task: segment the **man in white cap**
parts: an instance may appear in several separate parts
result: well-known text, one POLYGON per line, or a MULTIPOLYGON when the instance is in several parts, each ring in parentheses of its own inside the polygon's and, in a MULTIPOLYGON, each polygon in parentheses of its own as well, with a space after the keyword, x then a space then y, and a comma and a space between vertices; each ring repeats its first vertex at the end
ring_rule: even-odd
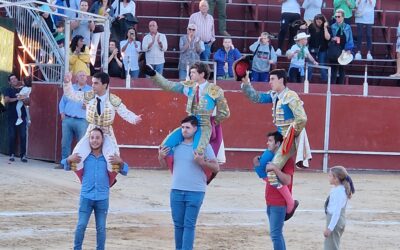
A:
POLYGON ((308 58, 313 64, 318 65, 318 63, 312 56, 309 51, 307 45, 308 41, 307 39, 311 36, 301 31, 294 39, 296 43, 291 48, 287 53, 288 59, 291 59, 289 70, 289 82, 296 82, 300 83, 304 81, 305 63, 305 58, 308 58))

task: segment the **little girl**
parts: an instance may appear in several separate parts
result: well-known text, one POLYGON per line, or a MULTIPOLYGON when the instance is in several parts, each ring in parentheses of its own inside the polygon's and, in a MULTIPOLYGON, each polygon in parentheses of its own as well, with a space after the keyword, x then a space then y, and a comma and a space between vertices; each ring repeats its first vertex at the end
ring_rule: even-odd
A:
POLYGON ((324 232, 325 239, 324 246, 324 250, 335 250, 339 249, 340 245, 340 239, 344 231, 346 222, 345 221, 345 211, 348 199, 350 199, 355 191, 354 186, 352 180, 343 166, 335 166, 330 169, 329 176, 329 183, 334 186, 331 190, 330 194, 325 203, 326 222, 327 226, 324 232))
MULTIPOLYGON (((25 77, 24 82, 23 80, 24 85, 20 91, 17 95, 17 97, 24 96, 25 98, 29 98, 30 92, 31 94, 32 81, 30 77, 25 77)), ((18 100, 16 107, 16 111, 18 116, 18 118, 15 124, 16 125, 18 126, 19 125, 23 122, 22 117, 22 112, 21 110, 24 104, 22 100, 18 100)), ((25 107, 26 111, 26 119, 27 123, 30 123, 29 106, 27 106, 25 107)))

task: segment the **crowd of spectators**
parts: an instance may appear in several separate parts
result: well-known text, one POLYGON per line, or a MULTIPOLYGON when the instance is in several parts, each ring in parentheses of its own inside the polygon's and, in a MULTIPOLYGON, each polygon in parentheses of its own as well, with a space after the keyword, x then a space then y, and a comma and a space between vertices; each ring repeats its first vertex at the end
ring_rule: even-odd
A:
MULTIPOLYGON (((287 57, 290 81, 299 82, 304 81, 306 63, 332 66, 331 83, 344 84, 346 66, 339 63, 338 58, 342 55, 331 51, 343 51, 349 55, 354 55, 354 60, 362 60, 364 55, 366 60, 373 60, 372 49, 372 30, 376 0, 332 0, 334 9, 332 17, 326 17, 321 13, 326 4, 324 0, 278 0, 281 4, 281 17, 277 45, 275 49, 271 42, 272 34, 263 31, 258 40, 245 49, 251 52, 253 58, 251 80, 258 82, 269 82, 269 72, 277 63, 279 57, 287 57), (307 41, 297 39, 296 36, 304 32, 308 37, 307 41), (357 36, 353 39, 352 22, 355 22, 357 36), (366 38, 366 49, 362 50, 364 33, 366 38), (305 9, 302 17, 300 8, 305 9), (286 45, 286 36, 289 33, 286 45)), ((136 30, 136 3, 132 0, 55 0, 53 4, 79 10, 81 12, 66 11, 38 3, 38 7, 44 11, 40 14, 54 36, 61 52, 65 48, 63 20, 55 15, 48 14, 49 10, 56 11, 76 19, 71 22, 72 38, 70 45, 70 65, 73 72, 80 70, 93 74, 97 70, 102 70, 98 66, 99 42, 104 39, 101 44, 109 47, 109 71, 112 76, 124 78, 128 74, 134 79, 139 77, 139 61, 144 60, 162 75, 165 62, 165 53, 168 49, 167 36, 159 31, 157 22, 153 20, 148 23, 149 31, 140 40, 136 30), (104 22, 95 21, 84 12, 96 14, 109 18, 111 24, 111 37, 104 37, 104 22), (83 37, 83 46, 81 41, 79 37, 83 37)), ((179 39, 179 61, 177 68, 181 81, 187 78, 187 69, 197 61, 215 61, 217 65, 217 79, 233 79, 232 65, 242 55, 239 49, 233 46, 234 42, 227 30, 226 0, 200 0, 197 11, 190 15, 186 31, 179 39), (215 46, 216 30, 213 17, 215 7, 218 20, 218 34, 222 35, 223 45, 220 49, 215 46)), ((328 82, 327 69, 319 69, 321 82, 328 82)), ((313 79, 314 68, 309 66, 308 75, 309 82, 313 79)), ((399 72, 391 76, 397 77, 399 72)))

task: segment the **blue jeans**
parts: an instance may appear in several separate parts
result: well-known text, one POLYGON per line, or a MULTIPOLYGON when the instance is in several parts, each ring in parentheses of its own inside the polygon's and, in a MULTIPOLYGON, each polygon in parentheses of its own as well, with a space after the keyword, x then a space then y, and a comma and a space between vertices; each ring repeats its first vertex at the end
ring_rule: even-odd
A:
POLYGON ((357 50, 360 51, 361 51, 363 34, 363 26, 367 27, 366 28, 366 32, 367 48, 368 51, 371 51, 372 47, 372 24, 367 24, 357 23, 357 50))
POLYGON ((179 69, 179 80, 183 80, 182 81, 186 80, 187 72, 187 70, 185 69, 179 69))
POLYGON ((88 223, 92 212, 94 210, 96 225, 96 233, 97 245, 96 250, 105 250, 106 230, 106 219, 108 211, 109 203, 109 199, 102 200, 98 201, 88 199, 81 197, 80 200, 79 214, 78 223, 76 228, 74 244, 74 250, 81 250, 85 232, 88 223))
POLYGON ((61 150, 62 158, 60 159, 64 159, 68 157, 71 153, 71 146, 73 138, 74 136, 76 139, 76 141, 78 141, 85 135, 87 128, 88 125, 86 120, 82 118, 74 118, 66 116, 62 122, 62 131, 61 150))
POLYGON ((269 82, 269 72, 260 72, 252 71, 251 76, 251 81, 254 82, 269 82))
MULTIPOLYGON (((320 66, 326 65, 327 51, 319 51, 318 54, 312 54, 313 57, 318 61, 320 66)), ((327 83, 328 80, 327 75, 328 70, 326 69, 320 69, 321 76, 321 80, 326 83, 327 83)), ((311 81, 313 73, 313 67, 308 67, 308 80, 311 81)))
POLYGON ((158 65, 153 64, 151 65, 155 71, 162 75, 163 74, 164 64, 164 63, 160 64, 156 64, 158 65))
POLYGON ((209 61, 211 54, 211 45, 209 44, 204 43, 205 50, 200 54, 200 60, 203 61, 209 61))
POLYGON ((285 241, 282 233, 286 212, 286 206, 269 206, 268 204, 267 208, 267 212, 266 210, 268 216, 270 227, 270 235, 273 245, 274 250, 286 250, 285 241))
POLYGON ((199 192, 178 190, 172 189, 170 195, 170 204, 172 213, 172 217, 174 224, 175 238, 175 242, 176 250, 192 250, 194 242, 196 222, 205 194, 204 192, 199 192))
POLYGON ((139 76, 139 72, 141 71, 137 70, 130 70, 130 72, 129 72, 132 80, 133 79, 137 79, 139 76))

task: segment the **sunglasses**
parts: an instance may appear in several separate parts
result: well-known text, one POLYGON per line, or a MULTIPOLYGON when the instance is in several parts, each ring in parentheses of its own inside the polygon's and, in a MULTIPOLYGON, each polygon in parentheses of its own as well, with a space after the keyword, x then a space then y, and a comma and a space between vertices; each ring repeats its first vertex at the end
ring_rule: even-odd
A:
POLYGON ((195 31, 195 29, 189 28, 187 29, 190 31, 195 31))
POLYGON ((343 16, 335 16, 335 18, 341 18, 343 16))

